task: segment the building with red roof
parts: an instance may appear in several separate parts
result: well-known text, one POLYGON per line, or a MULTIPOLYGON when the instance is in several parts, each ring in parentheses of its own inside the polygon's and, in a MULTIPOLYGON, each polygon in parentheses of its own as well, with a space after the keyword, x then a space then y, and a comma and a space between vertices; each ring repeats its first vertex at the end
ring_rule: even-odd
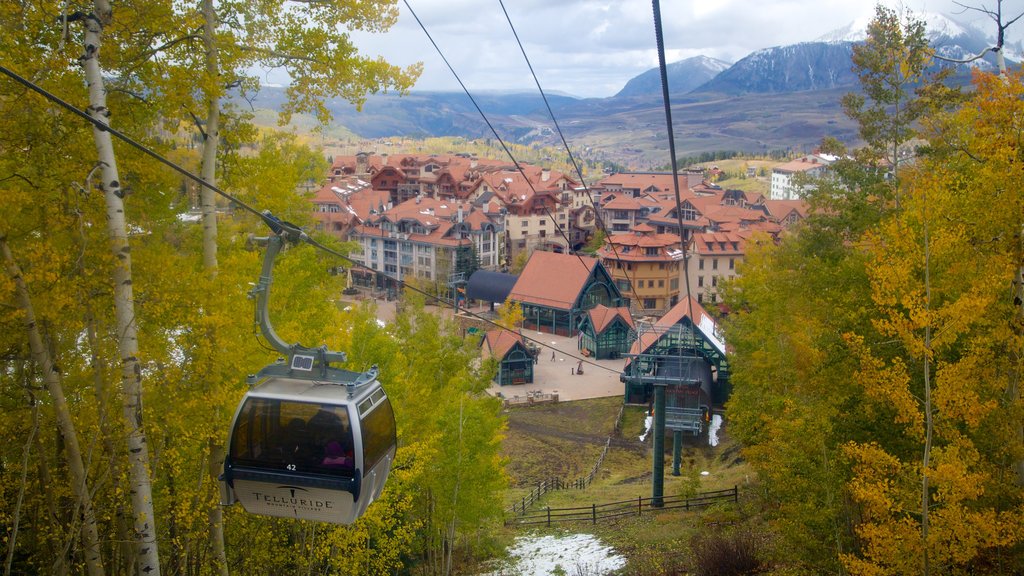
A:
POLYGON ((599 359, 615 359, 628 352, 635 338, 635 325, 631 314, 627 307, 620 307, 612 308, 599 304, 587 312, 580 324, 579 349, 587 355, 599 359))
POLYGON ((610 275, 598 259, 575 254, 534 251, 509 294, 509 299, 518 302, 522 308, 524 328, 566 336, 577 334, 580 322, 587 311, 600 304, 610 307, 620 307, 623 303, 623 298, 610 275))
POLYGON ((726 347, 715 319, 693 298, 684 298, 658 321, 653 324, 640 324, 637 328, 638 337, 631 347, 629 359, 620 378, 625 384, 625 403, 647 405, 653 400, 654 385, 666 385, 666 416, 673 428, 699 433, 708 420, 713 406, 723 404, 729 392, 730 371, 725 352, 726 347))
POLYGON ((630 301, 630 307, 634 313, 642 315, 660 315, 673 306, 679 299, 682 251, 679 235, 658 233, 649 224, 639 224, 631 233, 615 234, 608 236, 603 247, 598 251, 598 255, 619 289, 630 301))
POLYGON ((446 288, 450 275, 461 272, 468 276, 477 268, 493 269, 497 267, 500 255, 502 235, 500 227, 475 206, 467 202, 417 197, 378 213, 373 213, 362 223, 353 228, 349 238, 360 244, 360 250, 349 254, 354 260, 395 280, 402 281, 413 278, 433 284, 439 288, 446 288))
POLYGON ((690 242, 687 261, 688 261, 689 293, 700 303, 714 303, 720 300, 720 284, 738 275, 746 250, 746 235, 738 232, 703 232, 694 235, 690 242))
POLYGON ((535 363, 534 357, 530 352, 522 335, 517 332, 502 328, 488 331, 481 342, 482 358, 496 358, 499 363, 499 368, 495 376, 495 382, 500 385, 524 384, 533 382, 533 367, 535 363))

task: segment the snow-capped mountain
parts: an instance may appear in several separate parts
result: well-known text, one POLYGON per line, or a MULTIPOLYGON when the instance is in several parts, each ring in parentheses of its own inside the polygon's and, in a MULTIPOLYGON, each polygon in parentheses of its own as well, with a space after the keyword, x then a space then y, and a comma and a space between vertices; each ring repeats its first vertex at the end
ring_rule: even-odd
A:
MULTIPOLYGON (((666 68, 670 89, 674 93, 686 93, 703 84, 731 66, 728 62, 705 56, 698 56, 668 64, 666 68)), ((659 69, 653 68, 629 80, 620 92, 615 95, 616 98, 657 94, 661 94, 661 79, 659 69)))
MULTIPOLYGON (((735 95, 753 93, 778 93, 837 88, 853 88, 859 83, 852 69, 852 51, 855 44, 866 40, 869 18, 863 18, 822 36, 817 41, 764 49, 754 52, 694 91, 735 95)), ((967 60, 995 44, 994 39, 973 27, 961 24, 947 16, 933 13, 914 14, 914 17, 925 22, 928 40, 940 58, 935 58, 934 67, 953 67, 965 80, 972 68, 990 72, 996 71, 995 57, 990 53, 983 58, 962 64, 952 63, 947 60, 967 60)), ((1015 61, 1023 51, 1018 43, 1007 47, 1005 57, 1015 61)))
POLYGON ((732 95, 755 93, 779 93, 829 89, 850 86, 856 83, 857 79, 851 68, 852 42, 808 42, 759 50, 742 59, 730 68, 695 90, 695 92, 714 92, 732 95))

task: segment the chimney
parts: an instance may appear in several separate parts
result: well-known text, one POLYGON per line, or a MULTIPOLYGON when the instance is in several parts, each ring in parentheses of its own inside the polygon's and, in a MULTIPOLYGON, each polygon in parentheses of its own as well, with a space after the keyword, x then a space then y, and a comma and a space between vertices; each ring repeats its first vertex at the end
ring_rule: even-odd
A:
POLYGON ((478 163, 477 158, 472 158, 470 162, 470 167, 471 169, 475 169, 477 167, 478 163))
POLYGON ((386 166, 387 164, 388 166, 388 154, 386 153, 382 153, 381 155, 382 161, 382 165, 386 166))
POLYGON ((546 168, 544 168, 541 172, 541 181, 543 182, 547 182, 550 178, 550 169, 546 168))
POLYGON ((360 176, 368 174, 368 158, 369 154, 365 152, 359 152, 356 156, 356 175, 360 176))
POLYGON ((464 211, 463 206, 461 203, 458 205, 457 216, 457 221, 458 223, 462 223, 464 219, 464 211))

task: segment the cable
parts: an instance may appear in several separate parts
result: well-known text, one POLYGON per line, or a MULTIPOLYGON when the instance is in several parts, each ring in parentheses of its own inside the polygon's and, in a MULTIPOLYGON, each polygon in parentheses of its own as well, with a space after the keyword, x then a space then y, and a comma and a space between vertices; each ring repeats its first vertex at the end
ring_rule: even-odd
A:
MULTIPOLYGON (((235 197, 121 132, 79 110, 71 104, 20 75, 5 66, 0 65, 0 72, 64 109, 69 111, 84 119, 98 129, 107 131, 120 140, 198 184, 207 188, 258 217, 276 234, 282 235, 293 241, 302 241, 317 249, 346 261, 355 267, 364 269, 388 279, 409 290, 451 304, 449 301, 432 296, 426 292, 363 264, 340 252, 326 246, 310 237, 296 226, 278 219, 268 212, 259 210, 235 197)), ((508 329, 489 319, 465 310, 466 314, 487 324, 506 330, 508 329)), ((613 372, 618 372, 584 358, 569 356, 574 359, 592 366, 613 372)), ((526 340, 545 348, 554 348, 538 340, 522 336, 526 340)))
MULTIPOLYGON (((498 0, 500 5, 533 78, 540 93, 550 116, 565 148, 570 160, 574 167, 595 213, 595 223, 610 239, 611 235, 601 217, 601 213, 586 183, 581 170, 570 148, 557 120, 521 41, 502 0, 498 0)), ((636 290, 634 283, 629 277, 628 269, 622 269, 640 311, 647 312, 643 302, 636 290)), ((620 262, 618 253, 614 242, 609 242, 616 262, 620 262)))
MULTIPOLYGON (((407 0, 402 0, 452 74, 483 119, 485 123, 524 179, 536 197, 537 192, 533 185, 532 181, 528 178, 523 169, 485 114, 441 50, 407 0)), ((544 212, 551 218, 560 236, 566 241, 566 249, 576 256, 585 268, 589 269, 580 255, 573 250, 572 243, 547 206, 543 206, 544 212)))
POLYGON ((677 162, 675 150, 674 133, 671 110, 663 35, 661 13, 659 0, 652 0, 655 30, 663 97, 665 110, 675 197, 677 223, 679 230, 680 243, 683 255, 684 281, 686 288, 688 315, 692 324, 696 324, 693 314, 689 278, 689 251, 687 245, 683 238, 683 229, 681 199, 677 162))
POLYGON ((99 130, 107 132, 146 155, 169 167, 184 176, 211 190, 257 216, 264 217, 261 212, 242 201, 235 198, 218 187, 207 182, 186 169, 105 123, 92 117, 85 112, 4 66, 0 64, 0 71, 12 79, 56 104, 84 119, 99 130))

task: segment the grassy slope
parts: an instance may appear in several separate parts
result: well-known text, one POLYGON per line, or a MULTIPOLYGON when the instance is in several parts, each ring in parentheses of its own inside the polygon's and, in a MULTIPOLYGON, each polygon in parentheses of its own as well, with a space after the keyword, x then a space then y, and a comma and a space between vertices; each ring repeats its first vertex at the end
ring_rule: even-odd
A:
MULTIPOLYGON (((538 479, 554 474, 570 480, 589 472, 613 428, 621 403, 618 397, 515 409, 509 412, 509 432, 504 444, 504 451, 515 483, 530 485, 529 479, 538 479)), ((742 514, 742 507, 729 504, 699 512, 670 511, 639 517, 627 517, 594 525, 582 523, 566 524, 549 530, 556 532, 593 532, 629 559, 625 574, 660 574, 689 565, 689 539, 711 525, 729 524, 742 514)), ((619 432, 613 436, 610 450, 592 485, 588 489, 555 491, 543 497, 534 509, 584 506, 651 496, 652 438, 640 443, 644 415, 641 407, 625 407, 619 432)), ((719 446, 710 448, 705 437, 685 439, 680 477, 671 476, 672 438, 666 438, 666 472, 664 490, 666 496, 740 486, 741 498, 750 473, 738 453, 738 448, 723 429, 719 446)), ((511 490, 509 501, 518 500, 528 489, 511 490)), ((510 535, 537 530, 509 528, 510 535)))

